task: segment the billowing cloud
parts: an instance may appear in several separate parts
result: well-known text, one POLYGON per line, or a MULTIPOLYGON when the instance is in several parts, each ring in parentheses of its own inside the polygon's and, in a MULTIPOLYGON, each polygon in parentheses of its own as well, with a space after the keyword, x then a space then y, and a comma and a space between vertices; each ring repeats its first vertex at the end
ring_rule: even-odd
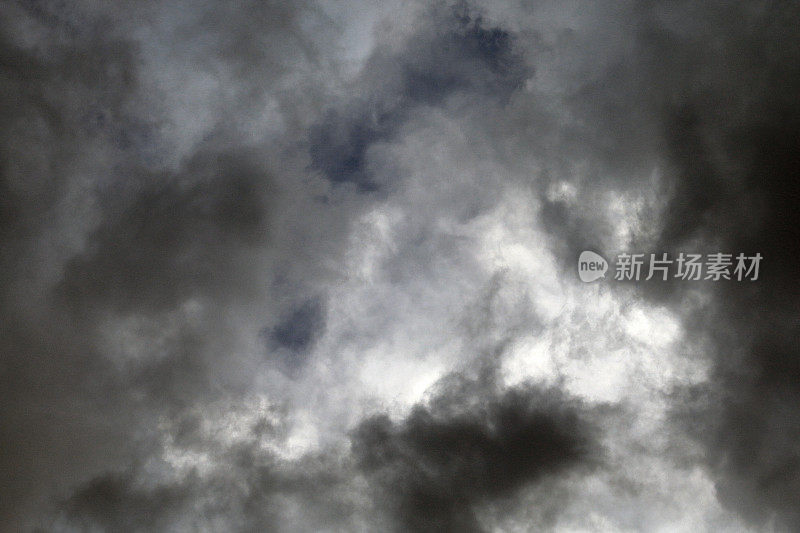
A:
POLYGON ((555 390, 512 389, 497 395, 481 393, 479 383, 464 383, 463 378, 445 379, 430 406, 415 406, 401 424, 396 425, 385 415, 376 415, 361 422, 354 432, 354 450, 359 467, 378 483, 400 531, 429 531, 435 529, 458 531, 480 531, 484 529, 476 516, 474 508, 496 500, 513 496, 515 491, 542 478, 579 466, 587 466, 598 460, 598 451, 591 435, 591 427, 580 408, 555 390))
POLYGON ((797 251, 798 64, 797 8, 777 1, 728 6, 682 2, 368 2, 120 2, 112 4, 11 1, 0 17, 0 119, 0 418, 0 529, 11 531, 496 531, 795 531, 800 525, 795 499, 800 489, 797 251), (617 283, 610 277, 583 285, 574 269, 583 250, 601 253, 761 253, 763 261, 758 281, 617 283))

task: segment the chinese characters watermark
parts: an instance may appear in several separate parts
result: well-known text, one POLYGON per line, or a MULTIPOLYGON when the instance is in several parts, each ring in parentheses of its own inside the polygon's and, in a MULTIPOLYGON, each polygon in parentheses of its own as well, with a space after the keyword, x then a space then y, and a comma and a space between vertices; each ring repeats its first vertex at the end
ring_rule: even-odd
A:
MULTIPOLYGON (((760 252, 753 255, 724 253, 696 254, 680 252, 676 257, 671 257, 667 254, 620 253, 616 258, 614 269, 614 279, 618 281, 661 280, 677 279, 691 281, 704 280, 717 281, 722 280, 747 281, 757 281, 759 274, 759 269, 762 258, 760 252), (649 260, 645 261, 646 256, 649 260)), ((599 254, 589 251, 583 251, 578 260, 578 271, 580 279, 585 282, 590 282, 603 277, 609 268, 608 262, 599 254)))

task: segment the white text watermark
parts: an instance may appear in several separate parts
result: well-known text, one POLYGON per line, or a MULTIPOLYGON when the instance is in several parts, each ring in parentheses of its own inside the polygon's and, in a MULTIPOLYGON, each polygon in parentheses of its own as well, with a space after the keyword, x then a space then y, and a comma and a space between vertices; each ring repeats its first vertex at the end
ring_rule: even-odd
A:
MULTIPOLYGON (((762 258, 760 252, 753 255, 724 253, 697 254, 680 252, 677 256, 667 254, 621 253, 616 256, 613 269, 615 281, 639 281, 679 279, 688 281, 711 280, 757 281, 759 274, 759 269, 762 258)), ((580 254, 578 262, 578 275, 583 282, 590 282, 604 277, 609 268, 609 263, 600 255, 591 251, 585 251, 580 254)))

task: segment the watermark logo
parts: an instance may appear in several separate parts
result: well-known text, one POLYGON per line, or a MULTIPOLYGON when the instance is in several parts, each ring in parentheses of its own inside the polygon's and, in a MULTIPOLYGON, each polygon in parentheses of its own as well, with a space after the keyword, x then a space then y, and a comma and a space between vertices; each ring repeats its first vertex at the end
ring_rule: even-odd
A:
POLYGON ((600 255, 591 251, 583 251, 580 255, 578 262, 578 273, 582 282, 591 282, 604 277, 606 272, 608 269, 608 262, 600 255))
MULTIPOLYGON (((759 267, 763 257, 760 253, 750 256, 744 254, 714 253, 704 255, 680 252, 676 257, 671 257, 667 254, 620 253, 616 258, 613 278, 618 281, 648 281, 654 278, 663 281, 670 279, 676 279, 692 281, 703 280, 717 281, 722 280, 730 280, 741 281, 745 280, 756 281, 759 276, 759 267), (649 261, 644 261, 649 255, 649 261)), ((578 265, 578 274, 582 282, 592 282, 604 276, 609 267, 605 259, 598 254, 590 251, 585 251, 580 254, 578 265)))

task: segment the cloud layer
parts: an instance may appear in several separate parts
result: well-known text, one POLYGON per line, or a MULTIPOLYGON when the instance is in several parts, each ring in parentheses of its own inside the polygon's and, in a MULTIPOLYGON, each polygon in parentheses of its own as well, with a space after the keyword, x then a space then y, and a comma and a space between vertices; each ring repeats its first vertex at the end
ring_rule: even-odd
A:
POLYGON ((0 142, 0 530, 23 531, 796 531, 800 524, 795 498, 800 491, 800 347, 797 286, 800 51, 796 7, 786 3, 599 2, 247 2, 69 3, 43 0, 10 2, 0 18, 1 123, 0 142), (759 253, 765 258, 757 281, 579 282, 574 266, 583 249, 603 253, 759 253))

